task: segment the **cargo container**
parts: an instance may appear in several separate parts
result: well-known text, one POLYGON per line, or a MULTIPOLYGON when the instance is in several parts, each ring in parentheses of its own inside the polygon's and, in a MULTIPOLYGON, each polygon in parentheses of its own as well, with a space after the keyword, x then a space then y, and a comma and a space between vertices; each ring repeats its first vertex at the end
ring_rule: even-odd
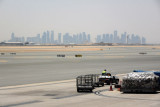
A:
POLYGON ((126 92, 156 92, 158 90, 159 84, 159 76, 156 75, 152 72, 132 72, 134 73, 129 73, 125 76, 123 78, 122 82, 121 91, 125 93, 126 92))
MULTIPOLYGON (((153 71, 134 70, 133 72, 153 72, 155 75, 159 76, 159 85, 160 85, 160 71, 155 71, 153 70, 153 71)), ((160 87, 160 86, 159 87, 160 87)))

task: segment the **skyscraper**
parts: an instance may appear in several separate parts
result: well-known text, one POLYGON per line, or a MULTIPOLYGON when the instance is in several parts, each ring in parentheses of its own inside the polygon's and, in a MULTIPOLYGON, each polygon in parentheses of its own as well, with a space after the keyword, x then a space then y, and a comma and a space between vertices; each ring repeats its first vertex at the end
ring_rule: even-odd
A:
POLYGON ((121 35, 121 43, 126 44, 127 40, 127 38, 126 34, 128 33, 124 32, 125 33, 121 35))
POLYGON ((102 42, 101 35, 97 35, 96 42, 97 43, 98 43, 102 42))
POLYGON ((37 37, 37 43, 41 43, 40 33, 39 35, 38 33, 36 39, 37 37))
POLYGON ((71 43, 72 38, 70 37, 69 33, 65 33, 67 34, 63 35, 63 42, 64 44, 68 44, 71 43))
POLYGON ((78 39, 79 37, 79 43, 82 44, 82 42, 83 38, 81 33, 80 32, 78 39))
POLYGON ((58 44, 61 44, 61 33, 58 33, 58 44))
POLYGON ((82 39, 82 43, 83 43, 87 42, 86 33, 84 32, 81 34, 83 35, 82 39))
POLYGON ((91 41, 90 35, 89 33, 87 37, 88 43, 92 42, 91 41))
POLYGON ((110 39, 109 34, 106 34, 106 43, 109 43, 110 39))
POLYGON ((143 36, 142 39, 142 44, 146 44, 146 40, 143 36))
POLYGON ((10 42, 14 42, 15 40, 15 36, 13 32, 11 34, 11 38, 10 42))
POLYGON ((55 43, 54 42, 54 31, 52 29, 51 34, 51 44, 55 43))
POLYGON ((50 38, 49 31, 47 31, 47 43, 50 43, 50 38))
POLYGON ((115 30, 114 33, 114 37, 113 40, 114 38, 113 42, 115 43, 118 43, 118 39, 117 30, 115 30))
POLYGON ((114 40, 112 39, 114 39, 113 34, 110 34, 110 38, 109 36, 110 40, 109 38, 109 43, 113 43, 114 40))
POLYGON ((42 44, 46 44, 47 40, 47 35, 45 31, 42 36, 42 44))
POLYGON ((106 36, 107 35, 103 34, 102 39, 101 41, 106 43, 106 36))

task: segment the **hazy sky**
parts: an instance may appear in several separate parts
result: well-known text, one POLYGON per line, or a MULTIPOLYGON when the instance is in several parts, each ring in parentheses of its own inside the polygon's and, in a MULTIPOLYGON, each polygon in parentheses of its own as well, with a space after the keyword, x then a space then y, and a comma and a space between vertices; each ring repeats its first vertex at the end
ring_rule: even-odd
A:
POLYGON ((42 34, 44 30, 45 31, 50 30, 54 30, 56 35, 58 32, 65 33, 69 33, 73 34, 79 33, 85 31, 86 33, 90 33, 93 38, 98 34, 108 33, 112 33, 114 30, 118 30, 118 34, 121 35, 121 33, 126 32, 130 34, 134 33, 142 37, 143 36, 147 38, 147 43, 160 43, 160 0, 0 0, 0 41, 7 40, 9 39, 12 32, 14 32, 16 36, 20 37, 21 36, 34 36, 38 33, 42 34))

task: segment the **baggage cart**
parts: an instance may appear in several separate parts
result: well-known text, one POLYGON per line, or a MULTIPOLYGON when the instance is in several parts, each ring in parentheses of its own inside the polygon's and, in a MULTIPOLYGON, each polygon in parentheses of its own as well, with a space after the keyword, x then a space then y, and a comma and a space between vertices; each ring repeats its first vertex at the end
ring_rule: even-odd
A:
POLYGON ((77 92, 84 91, 88 91, 92 92, 93 88, 94 90, 94 85, 93 76, 91 75, 80 75, 82 76, 78 76, 76 79, 77 92))

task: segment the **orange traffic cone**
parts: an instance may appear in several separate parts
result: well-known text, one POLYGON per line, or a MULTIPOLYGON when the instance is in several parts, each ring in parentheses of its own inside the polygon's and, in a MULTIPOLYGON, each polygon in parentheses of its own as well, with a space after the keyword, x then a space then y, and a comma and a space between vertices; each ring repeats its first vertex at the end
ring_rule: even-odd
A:
POLYGON ((110 91, 113 91, 112 87, 112 83, 110 83, 110 91))
POLYGON ((120 87, 116 90, 121 91, 121 89, 122 81, 118 82, 120 83, 120 87))

